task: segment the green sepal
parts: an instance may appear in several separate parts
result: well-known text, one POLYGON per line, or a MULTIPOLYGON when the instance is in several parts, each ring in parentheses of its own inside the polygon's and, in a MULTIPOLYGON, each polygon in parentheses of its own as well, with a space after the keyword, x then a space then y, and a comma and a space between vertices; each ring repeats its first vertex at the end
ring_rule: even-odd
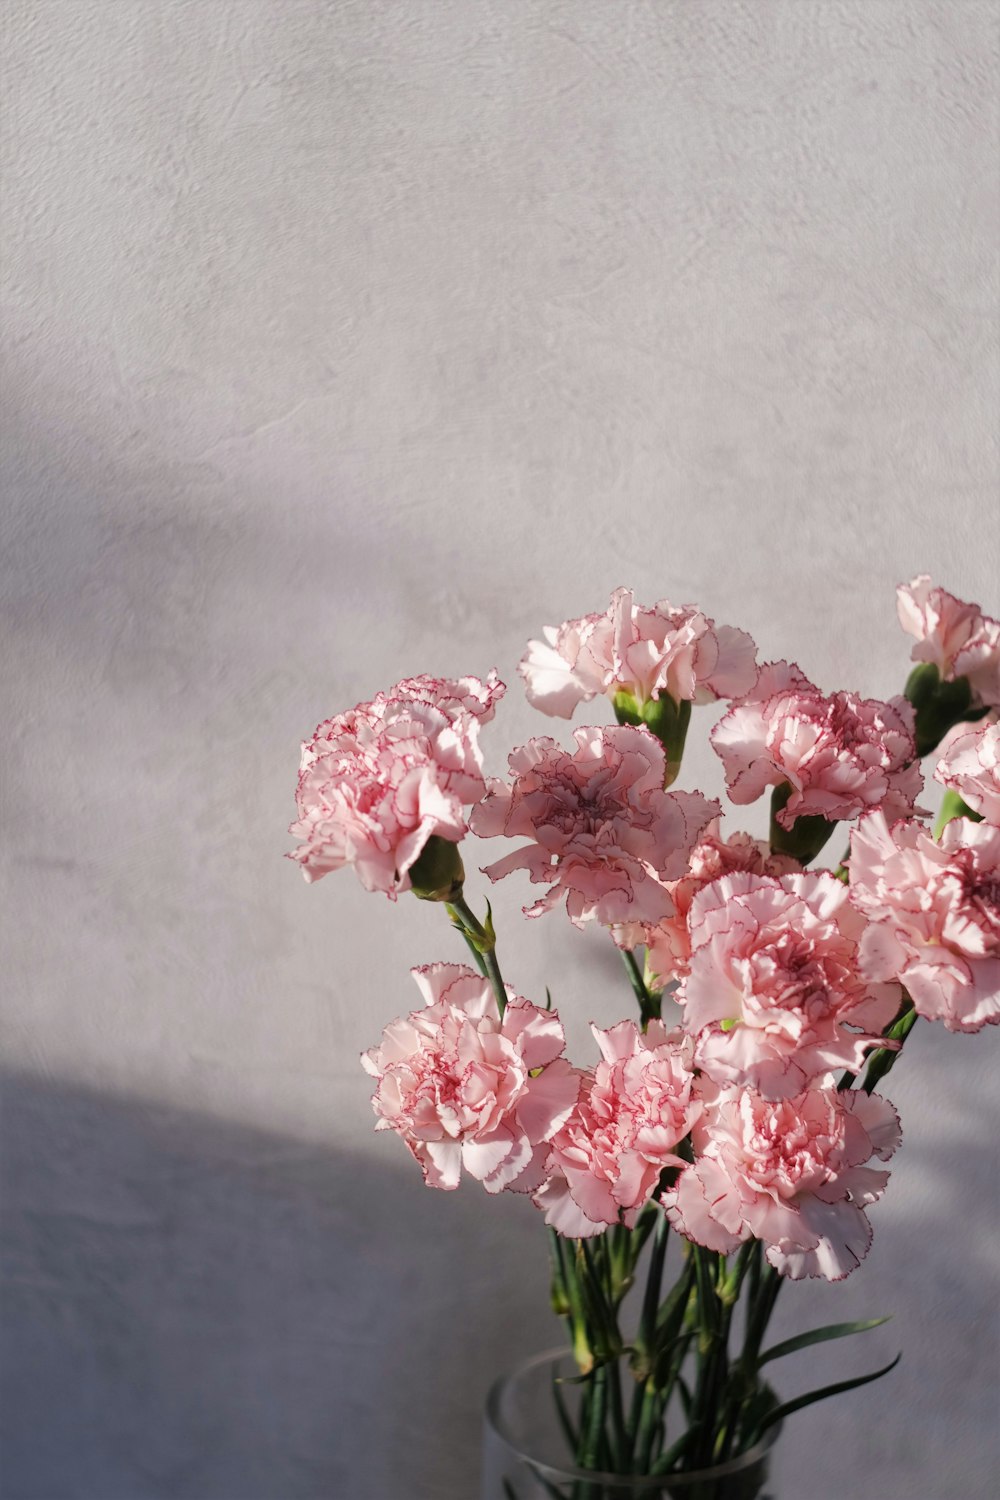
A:
POLYGON ((797 818, 789 830, 778 821, 778 814, 786 807, 794 791, 790 783, 783 782, 772 791, 770 814, 770 845, 773 853, 789 855, 805 865, 817 856, 833 833, 837 823, 818 815, 808 815, 797 818))
POLYGON ((960 722, 972 722, 982 718, 987 709, 972 709, 972 688, 967 678, 961 677, 951 681, 942 681, 937 665, 933 663, 921 663, 912 670, 903 693, 914 708, 916 748, 918 757, 926 756, 937 747, 951 728, 960 722))
POLYGON ((675 781, 680 770, 692 706, 689 700, 676 701, 664 691, 659 697, 641 702, 627 691, 618 691, 612 698, 617 723, 647 728, 665 748, 667 764, 664 785, 669 786, 675 781))
POLYGON ((418 857, 410 867, 408 873, 413 893, 421 900, 450 903, 461 897, 464 883, 465 872, 457 844, 431 834, 418 857))
POLYGON ((940 810, 933 831, 935 839, 939 840, 948 823, 959 818, 965 818, 976 823, 982 821, 982 815, 974 811, 967 805, 958 792, 950 788, 945 791, 940 810))

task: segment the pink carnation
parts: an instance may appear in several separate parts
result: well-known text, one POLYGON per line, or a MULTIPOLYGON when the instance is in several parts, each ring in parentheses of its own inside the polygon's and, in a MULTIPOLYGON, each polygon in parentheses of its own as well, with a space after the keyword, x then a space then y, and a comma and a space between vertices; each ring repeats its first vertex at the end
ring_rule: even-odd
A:
POLYGON ((890 826, 880 812, 865 819, 851 835, 850 899, 871 920, 862 940, 860 958, 863 970, 873 980, 898 979, 906 988, 918 1013, 955 1031, 976 1032, 986 1023, 1000 1023, 1000 827, 958 818, 946 824, 939 844, 916 822, 906 821, 890 826))
POLYGON ((887 1160, 900 1141, 898 1117, 885 1099, 862 1092, 811 1089, 794 1098, 773 1102, 749 1089, 706 1097, 707 1107, 691 1133, 697 1159, 661 1199, 673 1225, 688 1238, 720 1254, 728 1254, 751 1236, 764 1242, 767 1261, 790 1279, 820 1276, 832 1281, 841 1280, 861 1263, 871 1243, 872 1231, 864 1209, 882 1196, 889 1173, 863 1165, 874 1156, 887 1160))
POLYGON ((668 887, 675 909, 674 914, 655 925, 633 932, 626 928, 621 935, 623 947, 644 943, 647 948, 647 966, 658 988, 672 979, 680 980, 686 974, 691 952, 689 914, 695 895, 707 885, 724 874, 739 871, 779 876, 800 870, 799 862, 790 856, 772 854, 766 841, 753 839, 748 833, 737 832, 723 840, 717 819, 703 833, 692 851, 688 873, 668 887))
POLYGON ((353 864, 363 885, 392 897, 410 888, 408 872, 432 835, 457 843, 467 831, 462 805, 477 801, 485 791, 478 737, 480 723, 492 717, 494 705, 505 690, 493 672, 485 684, 474 678, 448 680, 425 677, 406 679, 387 693, 319 725, 311 740, 303 744, 296 800, 300 817, 289 830, 304 843, 289 856, 301 863, 306 881, 314 881, 347 864, 353 864))
POLYGON ((569 719, 578 705, 599 695, 628 692, 641 704, 667 694, 676 701, 704 703, 745 693, 754 682, 756 646, 747 634, 730 626, 718 626, 693 606, 674 607, 665 599, 650 607, 635 605, 632 590, 621 588, 613 593, 610 606, 604 613, 584 616, 557 627, 544 627, 545 641, 532 640, 519 666, 529 701, 545 714, 569 719))
POLYGON ((593 1028, 603 1059, 584 1082, 576 1108, 554 1136, 546 1165, 546 1180, 533 1199, 545 1214, 546 1222, 567 1237, 589 1237, 618 1222, 633 1226, 643 1205, 652 1198, 664 1167, 684 1164, 675 1152, 701 1110, 692 1093, 693 1078, 688 1040, 667 1033, 661 1022, 652 1021, 645 1035, 629 1020, 605 1031, 593 1028))
POLYGON ((486 796, 473 813, 470 827, 480 836, 526 837, 532 841, 484 870, 493 882, 521 868, 527 871, 532 882, 549 884, 549 889, 525 914, 537 916, 565 898, 569 916, 578 927, 591 918, 605 925, 631 921, 656 922, 673 911, 664 883, 683 874, 693 842, 720 807, 697 793, 664 792, 665 752, 659 741, 645 729, 623 726, 575 730, 576 750, 571 754, 549 738, 533 739, 509 755, 513 784, 490 779, 486 796))
POLYGON ((817 815, 833 822, 850 819, 869 808, 883 807, 892 818, 912 811, 923 782, 915 760, 914 711, 902 696, 885 703, 841 691, 825 698, 795 665, 779 661, 762 666, 753 694, 730 708, 709 736, 724 765, 730 798, 740 805, 756 801, 767 787, 790 783, 793 793, 777 820, 788 830, 799 817, 817 815))
POLYGON ((994 722, 974 728, 962 725, 948 737, 942 747, 944 753, 935 770, 935 778, 958 794, 969 808, 994 825, 1000 825, 1000 723, 994 722))
POLYGON ((550 1139, 571 1113, 579 1088, 579 1076, 562 1057, 564 1034, 557 1016, 512 995, 501 1020, 489 982, 466 966, 440 963, 412 970, 426 1005, 384 1028, 381 1045, 362 1055, 362 1065, 379 1082, 372 1099, 378 1130, 395 1129, 420 1164, 429 1186, 450 1190, 458 1186, 462 1167, 493 1193, 510 1186, 530 1167, 535 1150, 550 1139))
POLYGON ((804 873, 775 878, 738 871, 715 880, 696 894, 689 915, 691 950, 688 973, 676 997, 684 1006, 684 1028, 696 1038, 696 1063, 718 1085, 747 1085, 773 1100, 831 1081, 835 1071, 860 1068, 866 1052, 898 1012, 903 997, 898 983, 874 983, 861 977, 858 948, 868 923, 849 902, 847 886, 828 873, 804 873))
POLYGON ((1000 706, 1000 622, 984 615, 977 604, 963 602, 943 589, 933 586, 929 575, 918 575, 910 584, 897 587, 897 614, 903 629, 918 641, 911 653, 913 661, 935 663, 944 681, 966 678, 971 686, 974 706, 1000 706))
POLYGON ((493 718, 497 704, 507 689, 493 669, 485 682, 475 677, 448 679, 425 675, 403 679, 386 695, 378 695, 372 707, 400 700, 424 703, 435 707, 454 722, 466 713, 484 723, 493 718))

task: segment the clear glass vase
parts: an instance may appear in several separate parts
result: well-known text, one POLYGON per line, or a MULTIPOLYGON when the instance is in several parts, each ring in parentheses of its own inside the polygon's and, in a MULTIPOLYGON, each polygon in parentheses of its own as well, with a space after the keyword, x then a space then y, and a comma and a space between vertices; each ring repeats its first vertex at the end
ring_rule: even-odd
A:
POLYGON ((562 1349, 534 1356, 494 1382, 487 1399, 484 1424, 481 1500, 774 1500, 765 1492, 770 1454, 780 1427, 772 1427, 754 1448, 723 1464, 695 1472, 663 1477, 624 1476, 577 1469, 553 1396, 553 1385, 557 1379, 572 1421, 580 1386, 572 1381, 577 1372, 573 1358, 562 1349))

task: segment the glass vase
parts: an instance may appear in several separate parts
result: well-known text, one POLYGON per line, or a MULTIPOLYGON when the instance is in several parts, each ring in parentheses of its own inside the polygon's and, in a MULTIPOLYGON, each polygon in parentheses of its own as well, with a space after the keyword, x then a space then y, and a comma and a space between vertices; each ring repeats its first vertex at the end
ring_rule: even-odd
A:
POLYGON ((669 1476, 618 1475, 578 1469, 562 1426, 552 1389, 557 1379, 572 1422, 580 1391, 575 1363, 565 1349, 536 1355, 499 1378, 490 1390, 485 1408, 481 1500, 775 1500, 765 1492, 770 1454, 781 1425, 770 1428, 756 1446, 732 1460, 710 1468, 669 1476))

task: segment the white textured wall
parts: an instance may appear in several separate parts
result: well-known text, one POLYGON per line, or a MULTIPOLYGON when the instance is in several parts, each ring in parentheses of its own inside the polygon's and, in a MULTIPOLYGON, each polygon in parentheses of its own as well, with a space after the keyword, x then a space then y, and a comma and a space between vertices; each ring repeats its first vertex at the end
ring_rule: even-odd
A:
MULTIPOLYGON (((414 997, 406 966, 458 953, 434 910, 365 895, 347 873, 309 890, 283 856, 299 739, 319 719, 407 673, 500 670, 514 686, 491 736, 492 768, 533 725, 512 673, 525 638, 543 623, 600 606, 614 584, 699 603, 827 685, 898 691, 908 651, 893 622, 892 585, 921 569, 998 611, 998 5, 970 0, 670 0, 613 4, 590 0, 7 0, 5 7, 4 600, 9 699, 4 710, 6 1366, 4 1494, 12 1500, 470 1500, 480 1400, 493 1371, 549 1337, 539 1225, 527 1204, 424 1192, 397 1142, 374 1137, 357 1053, 414 997)), ((990 1382, 997 1376, 997 1035, 953 1039, 925 1028, 894 1089, 908 1134, 866 1268, 843 1286, 788 1290, 783 1328, 892 1310, 893 1325, 787 1371, 788 1390, 906 1353, 892 1380, 795 1418, 782 1447, 779 1500, 983 1498, 1000 1463, 990 1382)), ((497 899, 509 977, 534 998, 547 978, 575 1031, 625 1002, 613 955, 554 916, 527 931, 511 881, 497 899)), ((719 776, 700 749, 691 767, 712 790, 719 776)))

